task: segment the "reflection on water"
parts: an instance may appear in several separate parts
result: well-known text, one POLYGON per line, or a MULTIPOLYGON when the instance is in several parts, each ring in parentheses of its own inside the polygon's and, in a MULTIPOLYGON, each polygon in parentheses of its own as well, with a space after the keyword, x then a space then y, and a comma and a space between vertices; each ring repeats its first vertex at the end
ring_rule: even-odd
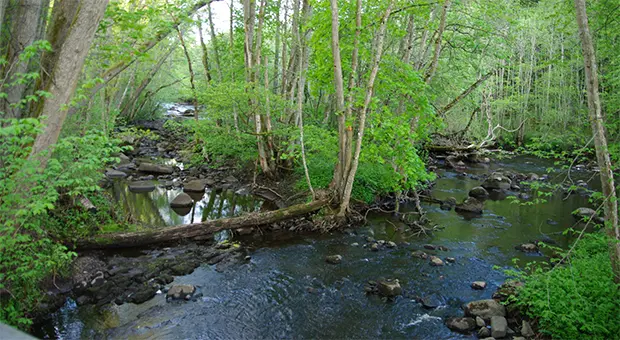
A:
POLYGON ((156 189, 147 193, 135 193, 130 191, 126 181, 115 181, 112 189, 115 200, 122 205, 124 210, 139 222, 152 227, 162 227, 211 220, 226 217, 236 216, 242 213, 253 212, 260 209, 262 202, 252 196, 236 194, 230 191, 217 192, 208 190, 204 193, 188 193, 196 203, 190 209, 174 209, 170 207, 170 202, 184 191, 180 188, 167 189, 159 186, 155 180, 156 189))
MULTIPOLYGON (((447 339, 474 338, 450 332, 443 322, 443 318, 462 315, 462 303, 489 297, 506 278, 504 272, 494 267, 511 268, 513 258, 531 261, 542 259, 540 254, 518 252, 514 246, 534 240, 550 240, 565 246, 569 240, 561 232, 575 223, 570 213, 578 206, 587 206, 587 199, 577 195, 565 199, 557 194, 546 203, 530 206, 513 204, 508 200, 486 202, 483 216, 468 220, 453 211, 443 211, 436 205, 424 205, 430 220, 443 228, 427 236, 417 237, 390 215, 370 214, 367 225, 357 229, 355 234, 318 234, 302 235, 283 232, 287 239, 272 233, 250 236, 242 242, 252 248, 251 261, 239 264, 221 273, 206 264, 190 275, 175 278, 174 283, 200 285, 204 295, 199 301, 184 303, 166 303, 164 296, 159 295, 142 305, 127 304, 95 310, 92 306, 78 307, 70 303, 54 314, 52 322, 56 330, 54 336, 66 339, 91 338, 128 339, 243 339, 282 338, 371 339, 382 338, 447 339), (399 279, 406 294, 389 303, 363 293, 364 283, 382 277, 399 279), (445 246, 449 250, 433 252, 443 259, 454 256, 456 263, 438 267, 429 266, 428 261, 413 257, 410 252, 420 249, 427 243, 445 246), (395 241, 399 247, 373 252, 361 246, 368 234, 378 240, 395 241), (432 296, 442 303, 439 308, 427 310, 415 299, 432 296), (325 264, 325 255, 341 254, 344 260, 338 265, 325 264), (489 286, 484 290, 470 289, 471 281, 485 280, 489 286)), ((482 181, 460 176, 452 171, 441 171, 439 179, 433 189, 433 196, 440 198, 455 197, 460 201, 482 181)), ((230 196, 220 196, 209 193, 199 202, 201 218, 213 218, 236 211, 240 197, 233 204, 230 196)), ((548 165, 546 161, 520 158, 491 166, 541 174, 548 165)), ((178 217, 163 203, 150 199, 164 224, 172 218, 187 221, 188 216, 178 217)), ((151 193, 167 203, 178 191, 164 197, 160 190, 141 196, 150 198, 151 193)), ((468 169, 468 173, 485 172, 489 169, 468 169)), ((405 210, 415 207, 404 205, 405 210)))

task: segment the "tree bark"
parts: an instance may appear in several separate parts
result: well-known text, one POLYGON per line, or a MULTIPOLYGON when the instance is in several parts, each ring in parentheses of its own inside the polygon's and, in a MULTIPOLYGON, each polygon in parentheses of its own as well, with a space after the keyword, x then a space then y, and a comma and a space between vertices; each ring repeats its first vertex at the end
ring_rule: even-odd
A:
POLYGON ((333 180, 330 186, 338 191, 342 186, 344 179, 344 170, 346 150, 346 132, 345 108, 344 85, 342 66, 340 51, 339 22, 339 13, 337 0, 330 0, 331 12, 331 46, 333 61, 336 110, 338 126, 338 144, 339 148, 338 157, 338 162, 335 167, 333 180))
POLYGON ((440 54, 442 47, 441 47, 444 30, 445 30, 447 14, 452 0, 445 0, 439 26, 438 33, 435 43, 435 48, 432 61, 429 69, 427 73, 424 81, 428 84, 430 83, 435 72, 437 68, 440 54))
POLYGON ((218 76, 218 81, 221 82, 223 78, 221 69, 220 58, 214 27, 212 16, 211 7, 211 3, 207 4, 208 15, 209 27, 210 29, 211 43, 213 47, 214 56, 215 60, 215 65, 218 76))
POLYGON ((588 106, 590 121, 594 138, 597 160, 600 170, 600 175, 603 195, 605 199, 604 203, 605 219, 608 234, 610 238, 609 244, 610 250, 610 257, 614 274, 614 281, 620 284, 620 232, 618 224, 618 206, 611 161, 605 135, 605 127, 602 113, 601 102, 599 92, 599 84, 595 52, 589 27, 585 0, 575 0, 576 16, 582 48, 585 70, 588 106))
POLYGON ((42 100, 41 114, 46 117, 43 121, 46 125, 43 131, 37 135, 30 157, 38 159, 41 169, 45 168, 50 156, 50 147, 56 143, 67 115, 67 106, 76 89, 80 74, 100 21, 104 14, 108 0, 67 0, 55 2, 52 16, 51 29, 57 28, 58 21, 71 23, 67 30, 61 30, 63 37, 58 37, 53 34, 60 31, 52 31, 52 37, 59 49, 55 51, 56 62, 50 70, 50 85, 44 89, 50 93, 52 97, 42 100), (79 11, 74 10, 79 7, 79 11))
POLYGON ((32 45, 34 41, 40 39, 39 34, 39 24, 23 24, 26 23, 39 23, 42 12, 43 0, 21 0, 15 6, 12 17, 14 18, 12 23, 11 36, 8 46, 7 67, 8 72, 2 76, 7 80, 10 85, 6 89, 7 98, 0 103, 0 112, 4 112, 6 118, 21 118, 25 103, 21 103, 27 88, 28 84, 15 81, 19 76, 28 72, 31 60, 20 60, 20 56, 27 46, 32 45))
POLYGON ((489 72, 480 78, 474 83, 470 86, 464 91, 456 97, 449 103, 445 106, 439 110, 439 114, 443 116, 444 115, 463 99, 466 97, 483 83, 496 71, 494 70, 489 72))
POLYGON ((194 119, 198 122, 198 106, 197 93, 194 80, 195 78, 191 58, 187 47, 184 40, 183 35, 179 27, 180 26, 176 26, 177 31, 179 40, 181 45, 188 65, 188 69, 190 76, 190 84, 192 92, 193 97, 194 111, 194 119))
POLYGON ((174 241, 185 241, 195 239, 205 239, 220 231, 245 227, 266 225, 299 217, 318 210, 328 205, 329 200, 316 200, 311 202, 292 206, 287 208, 266 212, 252 213, 238 217, 218 219, 215 220, 139 232, 118 233, 104 234, 95 238, 78 242, 77 249, 127 248, 143 246, 174 241))
POLYGON ((209 65, 208 50, 204 40, 203 33, 202 20, 199 16, 198 21, 198 26, 199 36, 202 53, 202 62, 205 73, 206 83, 208 84, 210 83, 212 78, 211 77, 209 65))

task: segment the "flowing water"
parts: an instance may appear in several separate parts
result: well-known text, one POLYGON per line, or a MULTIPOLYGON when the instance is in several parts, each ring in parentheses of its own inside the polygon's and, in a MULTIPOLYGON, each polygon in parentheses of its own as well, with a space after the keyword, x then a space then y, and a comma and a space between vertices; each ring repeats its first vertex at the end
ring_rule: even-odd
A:
MULTIPOLYGON (((507 200, 487 201, 483 215, 475 218, 441 210, 437 205, 424 204, 429 219, 440 228, 430 236, 417 237, 391 216, 383 214, 369 215, 368 224, 351 232, 322 235, 276 234, 248 236, 240 241, 251 249, 249 262, 236 265, 221 273, 206 264, 189 275, 175 278, 173 284, 186 283, 201 286, 202 298, 192 302, 168 303, 162 294, 141 305, 127 304, 97 309, 92 306, 77 307, 71 300, 53 316, 49 324, 37 335, 67 339, 92 338, 127 339, 249 339, 272 338, 399 338, 431 339, 474 338, 452 332, 444 326, 444 317, 463 315, 460 305, 472 300, 489 298, 506 277, 502 269, 511 268, 513 257, 525 261, 539 260, 543 256, 538 253, 525 254, 515 249, 516 245, 541 239, 565 247, 569 240, 561 232, 575 223, 570 212, 581 206, 587 206, 587 199, 578 195, 565 198, 557 194, 546 203, 534 205, 519 205, 507 200), (381 277, 399 279, 405 294, 391 301, 364 294, 364 283, 381 277), (430 243, 447 247, 449 251, 435 251, 440 258, 455 257, 456 263, 434 268, 425 260, 413 257, 410 253, 430 243), (399 247, 373 252, 363 247, 365 237, 371 235, 376 239, 396 242, 399 247), (434 310, 425 309, 415 297, 429 297, 442 305, 434 310), (341 254, 344 260, 338 265, 326 264, 325 255, 341 254), (471 281, 487 281, 488 287, 481 291, 470 289, 471 281)), ((440 177, 433 189, 433 196, 441 199, 452 196, 462 201, 472 187, 479 185, 480 181, 447 170, 439 172, 440 177)), ((522 172, 543 174, 553 163, 533 158, 520 157, 497 162, 492 168, 502 167, 522 172)), ((156 197, 173 197, 174 193, 158 192, 150 195, 151 210, 158 212, 165 225, 188 221, 185 217, 174 216, 156 197)), ((214 197, 207 192, 205 206, 217 206, 209 200, 224 200, 222 211, 236 211, 231 197, 214 197)), ((213 209, 197 208, 195 214, 214 219, 213 209)), ((469 173, 489 172, 486 168, 467 169, 469 173)))

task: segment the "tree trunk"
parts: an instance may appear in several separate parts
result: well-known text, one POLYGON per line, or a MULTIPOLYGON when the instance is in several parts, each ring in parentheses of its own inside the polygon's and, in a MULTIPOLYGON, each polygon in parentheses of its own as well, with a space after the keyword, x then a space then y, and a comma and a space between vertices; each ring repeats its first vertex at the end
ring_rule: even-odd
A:
POLYGON ((480 78, 474 83, 470 86, 464 91, 456 97, 448 104, 439 110, 439 114, 442 116, 444 115, 463 99, 466 97, 483 83, 496 71, 494 70, 489 72, 480 78))
POLYGON ((219 82, 222 82, 222 74, 220 60, 219 52, 217 44, 213 21, 212 16, 211 8, 211 4, 210 2, 207 6, 208 14, 208 18, 210 30, 211 39, 211 43, 213 47, 214 56, 215 60, 215 64, 219 82))
POLYGON ((219 219, 146 231, 122 233, 116 233, 104 234, 93 239, 78 242, 77 247, 79 249, 129 248, 174 241, 185 241, 195 239, 205 239, 220 231, 246 227, 252 227, 271 224, 299 217, 318 210, 328 205, 329 200, 316 200, 311 202, 297 205, 273 211, 255 213, 251 213, 237 217, 219 219))
POLYGON ((19 77, 29 71, 30 60, 21 60, 20 56, 28 46, 32 45, 34 41, 40 39, 39 32, 39 24, 23 24, 26 23, 39 23, 42 12, 43 1, 39 0, 21 0, 14 6, 12 15, 13 19, 11 32, 11 37, 8 44, 7 67, 8 72, 2 75, 9 85, 6 91, 7 99, 0 102, 0 112, 5 112, 5 118, 21 118, 24 107, 26 103, 22 103, 26 89, 29 84, 17 81, 19 77))
POLYGON ((603 195, 605 199, 604 203, 605 219, 608 234, 610 238, 610 257, 614 274, 614 281, 620 284, 620 232, 618 224, 618 206, 611 161, 610 160, 605 133, 605 127, 602 113, 601 102, 599 94, 599 84, 595 52, 589 28, 585 0, 575 0, 576 15, 582 47, 584 61, 587 91, 588 108, 591 126, 594 138, 597 160, 600 170, 600 175, 603 195))
POLYGON ((437 67, 442 47, 441 47, 444 30, 445 30, 447 14, 452 0, 445 0, 439 26, 438 33, 435 43, 435 48, 432 61, 429 69, 427 73, 424 81, 428 84, 430 83, 435 72, 437 67))
POLYGON ((330 186, 338 192, 343 185, 344 179, 344 170, 346 150, 346 131, 344 87, 342 64, 340 52, 339 23, 339 13, 337 0, 330 0, 331 10, 331 47, 333 59, 334 79, 336 106, 336 111, 338 126, 338 144, 339 148, 338 157, 338 162, 335 167, 333 180, 330 186))
POLYGON ((205 73, 205 75, 207 86, 211 81, 211 76, 209 66, 208 50, 204 40, 203 33, 202 20, 199 16, 198 21, 198 26, 199 36, 202 53, 202 62, 205 73))
POLYGON ((372 98, 374 90, 374 84, 378 72, 383 50, 383 44, 386 33, 387 23, 392 11, 395 0, 391 0, 382 18, 380 27, 374 44, 375 48, 375 52, 373 56, 372 67, 366 88, 366 92, 364 102, 359 113, 358 120, 358 127, 355 151, 349 171, 346 175, 346 184, 340 206, 339 216, 344 216, 348 208, 351 196, 353 184, 358 166, 365 127, 365 122, 372 98))
POLYGON ((66 0, 55 2, 50 25, 52 39, 59 48, 54 53, 56 62, 50 70, 48 86, 44 89, 52 95, 42 101, 41 114, 46 117, 44 121, 46 125, 43 131, 36 137, 30 157, 39 160, 41 169, 45 168, 50 156, 50 147, 56 143, 67 114, 67 106, 76 89, 80 74, 100 21, 104 14, 108 0, 66 0), (67 30, 55 30, 61 22, 67 24, 67 30), (54 33, 62 33, 63 37, 58 37, 54 33), (75 12, 76 7, 81 9, 75 12))
POLYGON ((179 40, 181 45, 188 65, 188 69, 190 76, 190 84, 192 92, 193 97, 194 111, 194 119, 198 122, 198 106, 197 93, 195 85, 195 80, 194 82, 195 77, 193 69, 192 62, 190 57, 189 52, 184 40, 183 35, 179 27, 180 26, 176 26, 177 31, 179 40))

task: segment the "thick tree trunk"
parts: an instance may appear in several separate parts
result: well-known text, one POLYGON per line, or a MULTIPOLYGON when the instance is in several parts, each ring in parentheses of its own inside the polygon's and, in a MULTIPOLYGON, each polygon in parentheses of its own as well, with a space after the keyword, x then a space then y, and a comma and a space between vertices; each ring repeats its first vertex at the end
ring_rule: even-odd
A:
POLYGON ((620 232, 618 224, 618 206, 611 161, 607 145, 607 141, 605 135, 605 127, 602 113, 601 102, 599 94, 599 84, 595 52, 589 28, 585 0, 575 0, 576 15, 582 47, 585 70, 587 91, 588 107, 590 121, 594 138, 597 160, 600 170, 600 175, 603 195, 605 199, 604 203, 605 219, 608 234, 610 238, 610 257, 614 274, 614 279, 616 283, 620 283, 620 232))
POLYGON ((330 202, 327 200, 316 200, 309 203, 296 205, 286 208, 273 211, 258 213, 252 213, 238 217, 218 219, 215 220, 158 229, 149 231, 104 234, 93 239, 81 241, 77 245, 78 249, 128 248, 175 241, 185 241, 195 239, 205 239, 211 236, 218 231, 247 227, 266 225, 299 217, 318 210, 326 206, 330 202))
POLYGON ((67 114, 67 106, 76 89, 80 74, 100 21, 104 14, 108 0, 67 0, 55 2, 50 29, 57 29, 59 21, 67 23, 69 27, 65 30, 59 30, 64 34, 61 38, 51 34, 59 49, 54 52, 56 62, 52 68, 48 69, 50 82, 48 87, 43 88, 52 95, 43 100, 41 114, 47 118, 43 121, 46 125, 43 131, 36 137, 30 157, 39 160, 41 169, 45 168, 50 156, 50 147, 56 143, 67 114), (74 10, 80 8, 79 12, 74 10))
POLYGON ((14 5, 12 16, 14 18, 12 23, 11 36, 8 46, 7 67, 8 73, 2 75, 9 85, 6 91, 7 99, 0 102, 0 112, 5 112, 5 118, 20 118, 26 103, 22 103, 26 89, 29 84, 21 82, 17 82, 19 76, 28 72, 30 63, 30 60, 21 60, 20 56, 24 50, 36 40, 40 39, 39 32, 39 24, 23 24, 26 23, 39 23, 42 12, 43 0, 21 0, 14 5))

